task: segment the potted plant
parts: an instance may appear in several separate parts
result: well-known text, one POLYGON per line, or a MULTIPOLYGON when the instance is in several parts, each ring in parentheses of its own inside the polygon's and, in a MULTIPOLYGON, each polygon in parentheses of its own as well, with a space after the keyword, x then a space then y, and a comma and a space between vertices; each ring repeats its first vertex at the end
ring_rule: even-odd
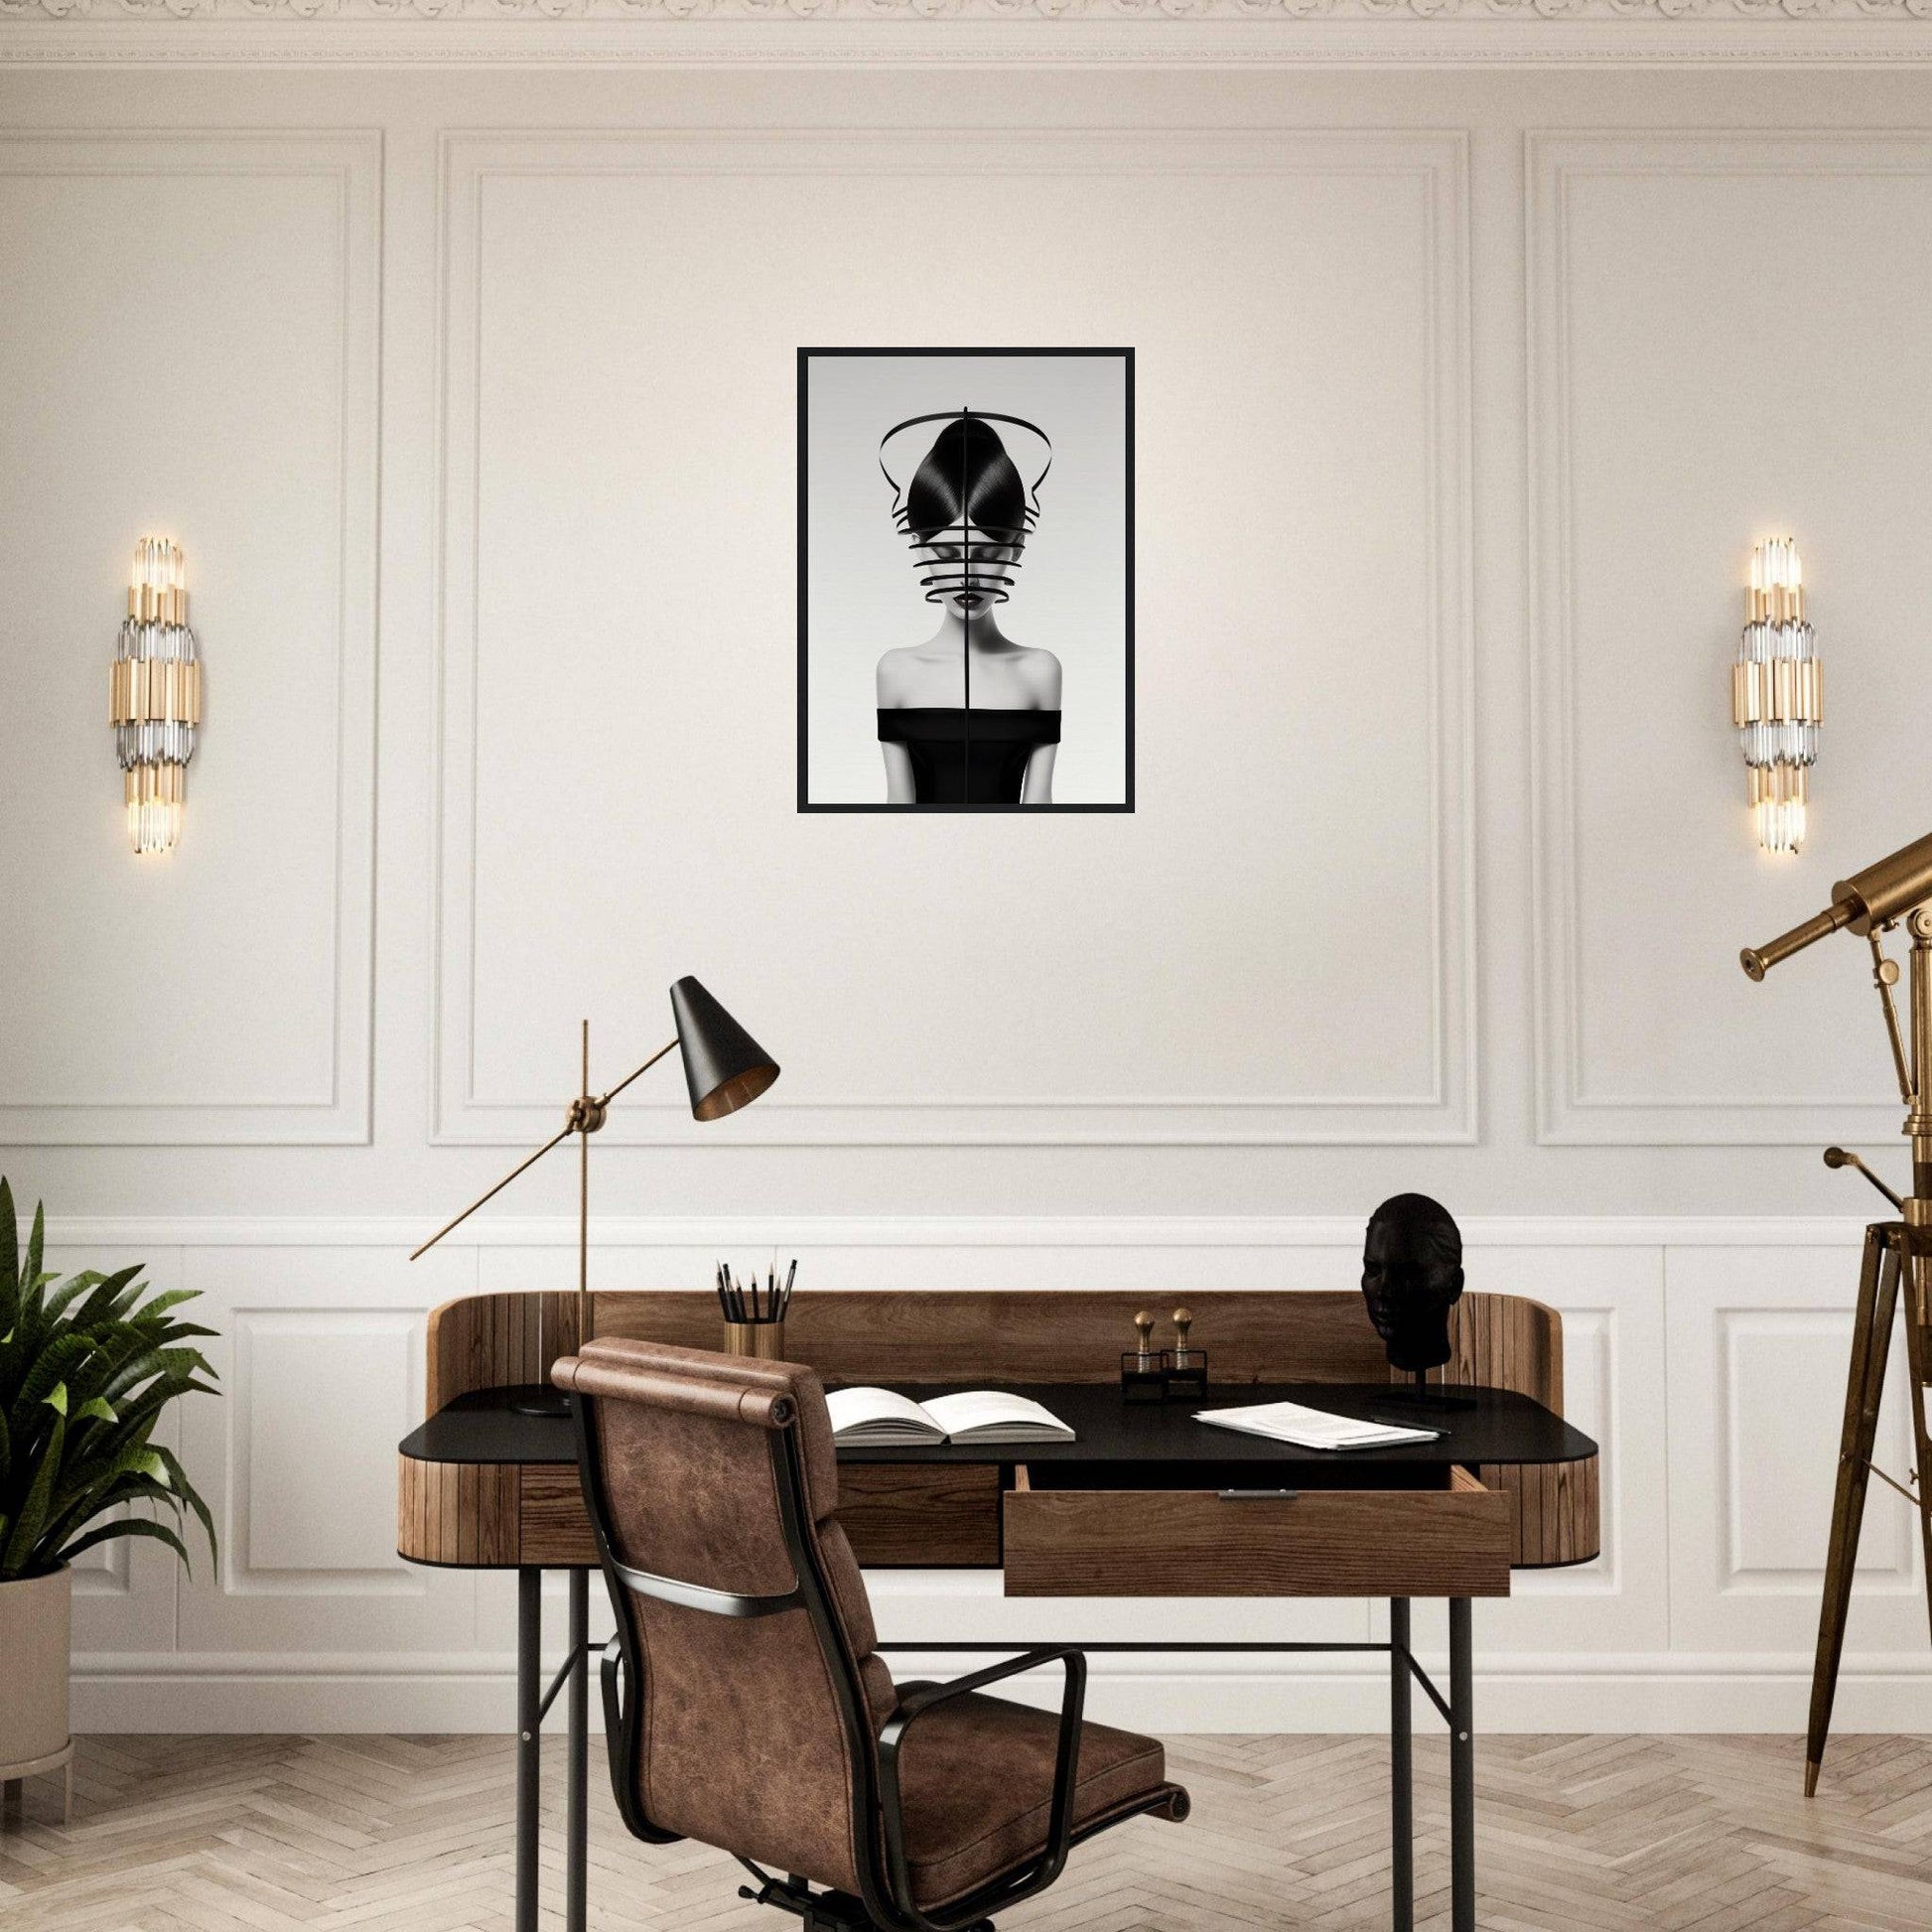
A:
POLYGON ((87 1271, 58 1285, 43 1269, 44 1215, 38 1206, 23 1256, 11 1186, 0 1176, 0 1782, 59 1767, 69 1758, 69 1696, 71 1559, 90 1547, 121 1536, 159 1539, 189 1563, 189 1551, 175 1525, 192 1508, 215 1551, 212 1517, 175 1455, 150 1438, 168 1404, 189 1392, 214 1393, 211 1368, 192 1342, 213 1332, 171 1315, 195 1291, 150 1294, 140 1263, 110 1275, 87 1271))

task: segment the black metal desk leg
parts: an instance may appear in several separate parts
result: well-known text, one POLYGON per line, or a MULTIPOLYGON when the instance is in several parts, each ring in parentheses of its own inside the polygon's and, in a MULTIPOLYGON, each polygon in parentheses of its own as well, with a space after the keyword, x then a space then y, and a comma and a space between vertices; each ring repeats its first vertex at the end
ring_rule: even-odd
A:
POLYGON ((569 1574, 569 1621, 571 1656, 568 1705, 567 1847, 566 1932, 585 1932, 587 1863, 588 1637, 588 1571, 574 1568, 569 1574))
POLYGON ((541 1673, 541 1571, 531 1566, 518 1569, 517 1683, 517 1768, 515 1838, 515 1932, 538 1932, 538 1857, 541 1673))
POLYGON ((1414 1932, 1413 1839, 1412 1705, 1410 1646, 1411 1627, 1410 1602, 1408 1598, 1391 1598, 1389 1607, 1391 1715, 1390 1726, 1392 1924, 1395 1932, 1414 1932))
POLYGON ((1450 1662, 1450 1759, 1451 1932, 1476 1932, 1472 1661, 1471 1656, 1471 1601, 1466 1598, 1451 1598, 1449 1603, 1450 1662))

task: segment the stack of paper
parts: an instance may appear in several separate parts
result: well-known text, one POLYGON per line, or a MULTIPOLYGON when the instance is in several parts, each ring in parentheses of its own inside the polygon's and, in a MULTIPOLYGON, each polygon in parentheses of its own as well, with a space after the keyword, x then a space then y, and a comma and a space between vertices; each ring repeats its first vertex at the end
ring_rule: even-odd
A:
POLYGON ((1376 1448, 1436 1440, 1441 1431, 1390 1425, 1334 1415, 1289 1401, 1196 1413, 1198 1421, 1315 1449, 1340 1450, 1376 1448))

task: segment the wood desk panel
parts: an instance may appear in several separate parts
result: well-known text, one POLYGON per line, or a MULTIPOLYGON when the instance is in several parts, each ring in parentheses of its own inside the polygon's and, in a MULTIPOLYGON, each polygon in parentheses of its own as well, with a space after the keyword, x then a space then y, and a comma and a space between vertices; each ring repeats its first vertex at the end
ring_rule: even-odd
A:
MULTIPOLYGON (((496 1569, 530 1562, 560 1565, 596 1562, 574 1468, 520 1469, 512 1465, 440 1463, 399 1456, 397 1550, 409 1561, 496 1569)), ((998 1567, 1002 1561, 1002 1515, 997 1472, 994 1468, 949 1469, 927 1465, 855 1465, 841 1471, 841 1518, 863 1567, 998 1567)), ((1592 1457, 1570 1465, 1480 1465, 1476 1473, 1483 1486, 1501 1498, 1509 1528, 1509 1566, 1518 1569, 1586 1562, 1597 1554, 1598 1460, 1592 1457)))
POLYGON ((582 1495, 579 1473, 575 1465, 524 1467, 520 1470, 521 1563, 558 1567, 595 1565, 599 1562, 593 1531, 582 1495))
POLYGON ((840 1468, 839 1521, 845 1528, 857 1558, 863 1567, 998 1567, 1001 1562, 1001 1510, 1000 1471, 995 1465, 847 1464, 840 1468))
MULTIPOLYGON (((1192 1340, 1208 1351, 1216 1383, 1235 1384, 1273 1379, 1294 1379, 1360 1383, 1388 1377, 1387 1358, 1356 1294, 1218 1292, 1184 1298, 1144 1291, 1020 1294, 965 1291, 928 1294, 800 1293, 786 1319, 786 1347, 791 1359, 811 1363, 829 1381, 852 1383, 952 1383, 1114 1382, 1121 1350, 1134 1346, 1133 1315, 1146 1307, 1163 1322, 1182 1299, 1194 1313, 1192 1340)), ((595 1332, 717 1348, 722 1330, 714 1296, 647 1291, 595 1296, 595 1332)))
POLYGON ((1437 1488, 1304 1490, 1283 1498, 1223 1500, 1213 1490, 1034 1489, 1024 1469, 1005 1501, 1004 1565, 1007 1595, 1286 1596, 1484 1596, 1509 1594, 1512 1530, 1509 1500, 1457 1467, 1437 1488))
MULTIPOLYGON (((830 1382, 1109 1382, 1117 1377, 1119 1351, 1133 1344, 1132 1314, 1148 1307, 1165 1319, 1176 1298, 1138 1291, 1037 1294, 955 1292, 914 1295, 829 1292, 799 1295, 786 1323, 790 1358, 811 1363, 830 1382)), ((1213 1291, 1185 1298, 1194 1314, 1193 1339, 1208 1351, 1216 1384, 1282 1380, 1356 1382, 1395 1379, 1358 1295, 1352 1293, 1213 1291)), ((426 1414, 471 1390, 546 1380, 553 1361, 577 1346, 575 1297, 548 1293, 466 1296, 432 1311, 429 1323, 426 1414)), ((1557 1311, 1523 1297, 1470 1293, 1450 1312, 1451 1361, 1429 1379, 1516 1390, 1563 1414, 1562 1321, 1557 1311)), ((715 1296, 691 1290, 600 1293, 592 1298, 593 1332, 716 1348, 722 1335, 715 1296)))
POLYGON ((520 1471, 515 1465, 434 1462, 401 1455, 398 1459, 398 1554, 414 1562, 483 1568, 513 1567, 520 1561, 520 1471))
POLYGON ((1589 1561, 1599 1554, 1599 1458, 1593 1455, 1571 1464, 1479 1464, 1476 1473, 1482 1483, 1509 1498, 1512 1533, 1511 1565, 1518 1568, 1558 1567, 1589 1561))
MULTIPOLYGON (((598 1558, 575 1466, 445 1463, 399 1456, 397 1552, 409 1561, 444 1566, 488 1568, 596 1566, 598 1558)), ((864 1567, 998 1567, 1001 1559, 1000 1477, 994 1465, 966 1468, 875 1464, 842 1468, 840 1515, 858 1559, 864 1567)))

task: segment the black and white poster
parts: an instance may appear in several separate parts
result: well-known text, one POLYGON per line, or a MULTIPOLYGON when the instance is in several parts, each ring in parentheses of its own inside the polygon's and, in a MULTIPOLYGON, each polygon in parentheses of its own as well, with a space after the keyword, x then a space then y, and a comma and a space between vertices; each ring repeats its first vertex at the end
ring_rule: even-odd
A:
POLYGON ((800 810, 1132 810, 1134 801, 1134 373, 1132 348, 801 348, 798 352, 798 802, 800 810))

